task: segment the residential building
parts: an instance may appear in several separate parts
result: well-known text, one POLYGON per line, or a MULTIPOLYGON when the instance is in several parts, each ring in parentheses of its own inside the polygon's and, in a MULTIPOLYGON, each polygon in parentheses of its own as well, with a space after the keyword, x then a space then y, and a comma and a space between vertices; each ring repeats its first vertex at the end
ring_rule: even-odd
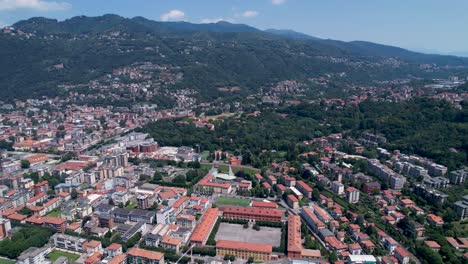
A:
POLYGON ((139 264, 143 263, 148 264, 164 264, 164 254, 159 252, 151 251, 143 249, 133 247, 127 251, 127 264, 139 264))
POLYGON ((379 191, 381 190, 381 186, 380 183, 376 182, 367 182, 369 183, 365 183, 363 188, 363 192, 369 193, 373 193, 375 191, 379 191))
POLYGON ((6 237, 9 237, 9 233, 11 229, 11 221, 8 219, 4 218, 0 218, 0 239, 2 239, 6 237))
POLYGON ((287 202, 288 206, 294 209, 300 208, 299 207, 299 201, 293 194, 289 194, 287 197, 287 202))
POLYGON ((460 185, 458 184, 463 184, 466 180, 468 173, 468 169, 465 169, 467 168, 459 170, 450 172, 449 177, 450 183, 453 184, 460 185))
POLYGON ((46 257, 52 250, 53 249, 49 246, 42 247, 44 248, 31 247, 22 252, 20 256, 18 256, 16 263, 19 264, 38 264, 47 263, 47 261, 46 257))
POLYGON ((58 249, 62 249, 70 251, 82 253, 84 251, 83 247, 86 241, 86 239, 81 238, 63 234, 61 234, 55 233, 50 239, 50 240, 58 249))
POLYGON ((348 187, 346 190, 346 198, 349 203, 358 203, 359 201, 359 190, 353 187, 348 187))
POLYGON ((394 252, 394 255, 398 260, 400 264, 408 264, 410 260, 410 255, 405 249, 401 247, 397 247, 394 252))
POLYGON ((317 218, 317 217, 312 211, 309 207, 302 207, 301 210, 301 215, 302 217, 313 231, 316 233, 318 233, 318 231, 326 227, 324 223, 317 218))
POLYGON ((353 254, 349 256, 348 264, 373 264, 377 263, 377 259, 373 256, 371 255, 367 255, 353 254))
POLYGON ((159 224, 167 224, 174 223, 175 219, 174 208, 172 207, 166 207, 162 209, 157 211, 156 216, 156 222, 159 224))
POLYGON ((338 194, 336 195, 340 195, 344 194, 344 186, 341 182, 337 181, 333 181, 332 184, 332 189, 333 193, 338 194))
POLYGON ((455 202, 453 207, 458 216, 460 221, 462 221, 467 218, 468 218, 468 195, 464 195, 466 196, 463 196, 462 200, 455 202))
POLYGON ((123 253, 122 249, 122 245, 121 244, 113 243, 108 246, 108 247, 104 249, 104 253, 105 255, 110 257, 114 257, 118 255, 123 253))

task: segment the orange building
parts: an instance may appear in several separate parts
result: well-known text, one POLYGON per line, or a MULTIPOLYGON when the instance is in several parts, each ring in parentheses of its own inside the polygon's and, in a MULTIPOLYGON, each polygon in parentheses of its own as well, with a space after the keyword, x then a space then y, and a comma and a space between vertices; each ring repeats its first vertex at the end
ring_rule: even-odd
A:
POLYGON ((31 165, 44 162, 48 160, 48 159, 47 155, 43 154, 36 154, 25 158, 25 160, 27 160, 29 161, 31 165))
POLYGON ((164 254, 159 252, 151 251, 138 248, 133 248, 129 249, 127 253, 127 263, 130 264, 138 264, 142 263, 149 264, 164 264, 164 254))
POLYGON ((288 258, 300 258, 302 257, 302 253, 301 230, 301 221, 300 216, 292 214, 288 216, 288 226, 287 249, 287 254, 288 258))
POLYGON ((223 213, 223 217, 227 218, 236 219, 257 220, 262 221, 281 222, 283 211, 276 209, 253 207, 230 206, 226 206, 222 208, 223 213))
POLYGON ((253 201, 251 205, 253 207, 265 208, 276 209, 278 208, 278 205, 276 203, 272 202, 253 201))
POLYGON ((251 257, 253 257, 255 261, 261 261, 263 262, 271 260, 272 250, 272 245, 264 244, 259 244, 240 242, 235 241, 219 240, 216 244, 216 254, 220 256, 229 255, 234 255, 236 258, 245 259, 245 260, 251 257))
POLYGON ((216 208, 209 208, 204 215, 201 222, 200 223, 196 228, 192 234, 191 238, 190 239, 190 243, 200 245, 205 245, 212 230, 218 218, 218 214, 219 210, 216 208))

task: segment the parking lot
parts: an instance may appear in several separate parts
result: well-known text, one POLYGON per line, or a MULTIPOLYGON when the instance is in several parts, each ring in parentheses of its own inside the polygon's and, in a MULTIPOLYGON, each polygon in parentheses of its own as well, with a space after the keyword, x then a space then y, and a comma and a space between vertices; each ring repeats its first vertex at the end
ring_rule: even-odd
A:
POLYGON ((234 241, 254 243, 263 244, 270 244, 274 247, 279 247, 281 239, 281 228, 274 228, 261 226, 259 231, 254 230, 250 227, 246 229, 243 228, 243 225, 226 223, 221 223, 218 230, 214 240, 229 240, 234 241))

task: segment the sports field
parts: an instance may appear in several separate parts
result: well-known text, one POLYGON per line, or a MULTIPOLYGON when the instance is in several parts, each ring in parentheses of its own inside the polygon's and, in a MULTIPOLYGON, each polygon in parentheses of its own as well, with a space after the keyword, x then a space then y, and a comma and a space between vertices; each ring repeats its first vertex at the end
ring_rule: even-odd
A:
POLYGON ((219 197, 218 199, 217 197, 216 204, 217 206, 228 205, 247 206, 250 204, 250 200, 246 199, 231 197, 219 197))

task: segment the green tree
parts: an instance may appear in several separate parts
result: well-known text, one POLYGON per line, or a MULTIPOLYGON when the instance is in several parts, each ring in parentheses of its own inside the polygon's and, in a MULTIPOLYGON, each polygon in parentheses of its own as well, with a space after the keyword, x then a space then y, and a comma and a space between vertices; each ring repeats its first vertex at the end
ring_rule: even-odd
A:
POLYGON ((72 199, 76 199, 78 197, 78 193, 76 189, 74 187, 71 192, 71 197, 72 199))
POLYGON ((21 168, 26 169, 30 167, 30 162, 27 160, 21 160, 21 168))

